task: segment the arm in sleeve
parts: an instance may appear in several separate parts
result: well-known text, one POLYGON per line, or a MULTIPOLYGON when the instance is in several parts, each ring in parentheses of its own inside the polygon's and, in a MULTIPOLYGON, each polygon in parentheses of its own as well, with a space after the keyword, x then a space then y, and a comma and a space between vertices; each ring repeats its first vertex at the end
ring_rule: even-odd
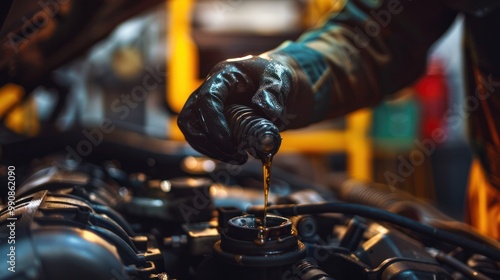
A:
POLYGON ((348 2, 341 12, 330 15, 325 23, 301 36, 296 42, 287 42, 278 48, 289 56, 308 79, 314 99, 314 107, 311 122, 342 115, 363 107, 375 105, 385 96, 393 93, 416 80, 425 68, 428 48, 449 28, 457 13, 438 0, 353 0, 348 2))

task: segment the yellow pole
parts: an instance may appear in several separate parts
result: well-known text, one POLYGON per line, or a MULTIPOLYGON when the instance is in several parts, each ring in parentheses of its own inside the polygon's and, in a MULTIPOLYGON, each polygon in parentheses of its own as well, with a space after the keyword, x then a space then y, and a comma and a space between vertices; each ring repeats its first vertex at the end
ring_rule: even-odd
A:
POLYGON ((196 88, 197 84, 196 74, 198 71, 198 60, 196 47, 191 38, 191 15, 193 0, 172 0, 167 2, 167 7, 169 15, 167 43, 168 49, 167 59, 168 73, 167 101, 173 110, 179 112, 181 109, 190 93, 196 88))
POLYGON ((369 132, 371 121, 371 109, 363 109, 352 113, 347 116, 346 144, 348 144, 346 148, 348 157, 348 164, 347 168, 349 176, 355 179, 366 181, 371 181, 372 177, 372 147, 369 132))
MULTIPOLYGON (((167 14, 169 15, 167 23, 168 36, 167 37, 167 53, 166 57, 167 73, 166 99, 170 107, 176 112, 180 112, 190 93, 194 91, 198 85, 197 75, 198 71, 198 59, 196 47, 191 37, 191 14, 194 0, 169 0, 167 3, 167 14)), ((183 140, 184 138, 178 127, 176 118, 172 117, 168 125, 170 133, 169 137, 174 140, 183 140)))

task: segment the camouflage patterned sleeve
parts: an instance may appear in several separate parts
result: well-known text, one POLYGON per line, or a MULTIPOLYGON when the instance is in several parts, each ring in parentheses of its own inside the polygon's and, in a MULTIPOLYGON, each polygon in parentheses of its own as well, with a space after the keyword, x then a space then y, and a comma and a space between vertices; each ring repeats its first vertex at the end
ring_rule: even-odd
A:
POLYGON ((376 104, 385 96, 393 93, 416 80, 425 68, 427 51, 434 41, 442 35, 451 24, 457 13, 440 1, 434 0, 353 0, 348 2, 342 11, 331 15, 318 27, 307 32, 295 42, 286 42, 278 48, 278 52, 284 52, 296 62, 307 78, 314 95, 315 105, 312 122, 329 117, 339 116, 360 108, 376 104))

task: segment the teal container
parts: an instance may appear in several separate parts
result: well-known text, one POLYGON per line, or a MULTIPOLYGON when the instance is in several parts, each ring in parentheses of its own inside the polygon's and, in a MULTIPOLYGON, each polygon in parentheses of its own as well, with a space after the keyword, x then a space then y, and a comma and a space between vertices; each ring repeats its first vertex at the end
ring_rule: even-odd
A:
POLYGON ((396 99, 384 101, 373 110, 372 129, 372 137, 375 151, 400 152, 409 151, 413 148, 415 139, 419 138, 419 126, 420 110, 418 101, 410 91, 403 94, 396 99))

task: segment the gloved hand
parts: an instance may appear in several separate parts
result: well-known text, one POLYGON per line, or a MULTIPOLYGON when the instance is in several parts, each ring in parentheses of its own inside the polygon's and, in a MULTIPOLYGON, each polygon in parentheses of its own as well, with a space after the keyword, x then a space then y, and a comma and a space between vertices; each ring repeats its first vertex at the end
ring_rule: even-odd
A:
POLYGON ((178 125, 193 148, 206 155, 233 164, 241 164, 247 161, 247 153, 239 150, 232 138, 230 129, 224 113, 225 108, 233 104, 245 105, 252 108, 259 115, 273 122, 281 130, 306 126, 311 122, 311 113, 313 109, 313 98, 309 81, 293 59, 284 52, 276 51, 257 56, 251 56, 223 61, 216 65, 201 86, 189 97, 178 118, 178 125))
POLYGON ((260 56, 225 61, 216 66, 206 80, 190 97, 180 115, 178 123, 186 138, 195 149, 212 157, 233 163, 244 163, 247 154, 239 150, 232 140, 227 121, 224 116, 224 110, 228 105, 239 104, 253 108, 257 113, 275 123, 280 130, 304 126, 319 120, 341 116, 360 108, 375 105, 386 96, 393 94, 416 79, 424 68, 425 57, 430 46, 450 25, 457 13, 440 1, 427 1, 425 6, 414 1, 405 5, 404 11, 392 14, 391 21, 374 34, 366 34, 369 23, 379 21, 374 16, 386 11, 390 1, 348 1, 342 11, 333 13, 321 26, 312 29, 293 42, 287 42, 275 50, 260 56), (429 20, 422 24, 421 14, 426 14, 429 20))

